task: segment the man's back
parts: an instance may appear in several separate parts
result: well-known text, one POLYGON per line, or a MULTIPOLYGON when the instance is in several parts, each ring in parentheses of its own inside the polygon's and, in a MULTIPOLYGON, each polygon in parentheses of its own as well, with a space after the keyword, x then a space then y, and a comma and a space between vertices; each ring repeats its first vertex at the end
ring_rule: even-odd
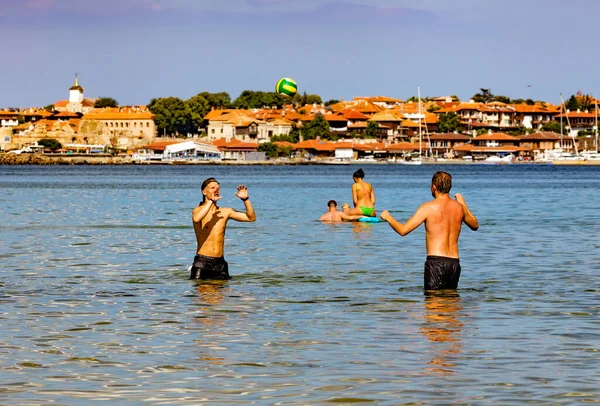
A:
POLYGON ((432 255, 453 258, 459 258, 458 241, 464 216, 464 209, 462 204, 457 201, 450 198, 448 194, 440 196, 436 199, 425 204, 423 208, 426 209, 426 217, 425 221, 426 235, 426 243, 427 255, 432 255))
POLYGON ((337 211, 331 211, 333 212, 328 212, 321 216, 320 221, 340 222, 342 221, 341 212, 337 211))

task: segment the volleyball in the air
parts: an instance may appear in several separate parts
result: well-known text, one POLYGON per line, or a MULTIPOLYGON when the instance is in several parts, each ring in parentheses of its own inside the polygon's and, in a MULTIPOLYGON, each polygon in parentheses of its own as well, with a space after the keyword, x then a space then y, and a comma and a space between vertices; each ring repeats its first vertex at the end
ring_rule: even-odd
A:
POLYGON ((280 94, 290 96, 290 97, 295 95, 297 91, 297 87, 296 83, 293 79, 289 78, 282 78, 277 82, 276 87, 276 92, 280 94))

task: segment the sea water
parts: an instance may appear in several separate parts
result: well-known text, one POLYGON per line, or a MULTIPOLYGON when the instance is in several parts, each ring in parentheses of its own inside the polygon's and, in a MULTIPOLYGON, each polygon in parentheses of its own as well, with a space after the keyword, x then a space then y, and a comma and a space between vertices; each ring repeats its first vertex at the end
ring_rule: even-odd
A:
POLYGON ((317 221, 330 199, 351 203, 352 174, 359 166, 17 166, 0 168, 0 404, 8 404, 158 404, 361 404, 566 404, 600 402, 600 167, 449 165, 438 166, 366 165, 364 180, 374 185, 378 213, 385 209, 404 222, 422 202, 431 199, 429 183, 435 170, 447 170, 453 175, 453 193, 462 193, 481 226, 476 233, 464 227, 460 240, 462 273, 458 291, 426 296, 423 291, 423 264, 426 257, 423 226, 402 238, 385 223, 323 224, 317 221), (200 283, 186 279, 196 248, 190 211, 201 200, 200 183, 212 175, 221 182, 221 206, 243 210, 243 203, 234 195, 237 184, 246 184, 258 217, 255 223, 228 223, 224 252, 233 279, 224 283, 200 283))

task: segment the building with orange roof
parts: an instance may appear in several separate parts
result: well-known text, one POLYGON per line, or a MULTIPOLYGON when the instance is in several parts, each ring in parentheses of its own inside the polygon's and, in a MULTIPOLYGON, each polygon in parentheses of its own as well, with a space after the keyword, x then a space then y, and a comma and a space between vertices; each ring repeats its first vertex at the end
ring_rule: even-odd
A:
POLYGON ((60 112, 64 111, 66 112, 85 113, 93 109, 96 99, 84 98, 84 88, 80 85, 76 74, 74 83, 69 90, 69 100, 60 100, 54 103, 54 109, 60 112))
POLYGON ((401 126, 404 116, 396 111, 387 109, 374 114, 370 118, 371 121, 377 122, 380 126, 384 126, 389 128, 388 133, 386 134, 388 138, 392 138, 396 137, 401 134, 401 126))
POLYGON ((221 151, 223 160, 236 160, 240 161, 257 160, 265 160, 264 153, 257 153, 259 144, 255 142, 249 142, 236 139, 218 138, 211 143, 221 151))
POLYGON ((232 140, 236 139, 241 141, 259 143, 269 142, 273 136, 289 135, 294 123, 279 114, 271 115, 271 113, 263 111, 252 112, 244 110, 233 110, 219 116, 213 115, 213 118, 208 119, 207 133, 209 142, 220 138, 224 138, 228 140, 232 140), (261 119, 255 117, 257 115, 265 118, 261 119))
POLYGON ((0 110, 0 127, 13 127, 18 125, 19 123, 19 115, 21 115, 17 112, 6 110, 0 110))
POLYGON ((516 156, 522 156, 529 155, 530 149, 519 145, 519 138, 511 136, 508 134, 499 132, 495 133, 491 132, 474 138, 468 143, 456 146, 453 150, 456 156, 461 157, 467 155, 471 155, 476 159, 484 159, 491 156, 500 156, 508 154, 513 154, 516 156))
POLYGON ((524 104, 515 104, 511 105, 515 112, 515 118, 516 124, 526 128, 539 130, 545 124, 552 122, 558 114, 559 112, 554 109, 550 109, 546 107, 536 104, 532 105, 524 104))
POLYGON ((381 107, 384 109, 389 109, 402 104, 403 100, 395 98, 384 96, 372 96, 370 97, 354 97, 353 100, 356 101, 361 100, 369 102, 381 107))
MULTIPOLYGON (((368 122, 364 121, 360 121, 352 124, 348 126, 348 135, 352 137, 361 137, 365 135, 368 124, 368 122)), ((379 125, 376 130, 376 135, 378 139, 387 139, 389 131, 393 131, 392 128, 386 125, 379 125)))
POLYGON ((598 113, 588 110, 580 111, 582 110, 572 111, 567 110, 564 112, 560 113, 555 116, 555 120, 559 121, 561 120, 568 131, 568 135, 575 137, 578 135, 579 131, 591 130, 595 128, 599 120, 598 113))
POLYGON ((449 133, 434 133, 427 136, 427 139, 429 143, 432 154, 436 157, 453 158, 455 153, 453 151, 455 147, 471 142, 471 137, 463 134, 449 133))
POLYGON ((154 119, 154 114, 146 109, 142 109, 122 107, 118 108, 103 108, 93 109, 86 113, 81 118, 80 136, 96 144, 112 145, 116 148, 123 149, 133 149, 147 144, 154 141, 157 136, 157 131, 154 119))

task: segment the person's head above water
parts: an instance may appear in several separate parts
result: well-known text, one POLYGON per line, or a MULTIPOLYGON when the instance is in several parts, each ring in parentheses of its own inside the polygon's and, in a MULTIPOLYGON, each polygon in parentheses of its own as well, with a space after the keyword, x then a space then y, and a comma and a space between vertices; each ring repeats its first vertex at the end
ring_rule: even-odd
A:
POLYGON ((351 208, 350 204, 348 203, 343 203, 341 207, 342 207, 342 211, 345 212, 350 210, 351 208))
POLYGON ((359 179, 363 179, 365 175, 363 169, 361 168, 354 172, 353 177, 355 180, 359 179))
POLYGON ((211 177, 206 179, 202 182, 201 189, 203 196, 203 204, 206 200, 207 194, 215 195, 218 196, 219 194, 219 183, 215 178, 211 177))
POLYGON ((328 208, 335 208, 333 209, 337 210, 337 202, 334 200, 329 200, 327 204, 328 208))
POLYGON ((432 178, 431 187, 432 194, 435 198, 435 191, 436 191, 442 194, 447 194, 450 192, 452 185, 452 177, 449 173, 441 171, 436 171, 432 178))

